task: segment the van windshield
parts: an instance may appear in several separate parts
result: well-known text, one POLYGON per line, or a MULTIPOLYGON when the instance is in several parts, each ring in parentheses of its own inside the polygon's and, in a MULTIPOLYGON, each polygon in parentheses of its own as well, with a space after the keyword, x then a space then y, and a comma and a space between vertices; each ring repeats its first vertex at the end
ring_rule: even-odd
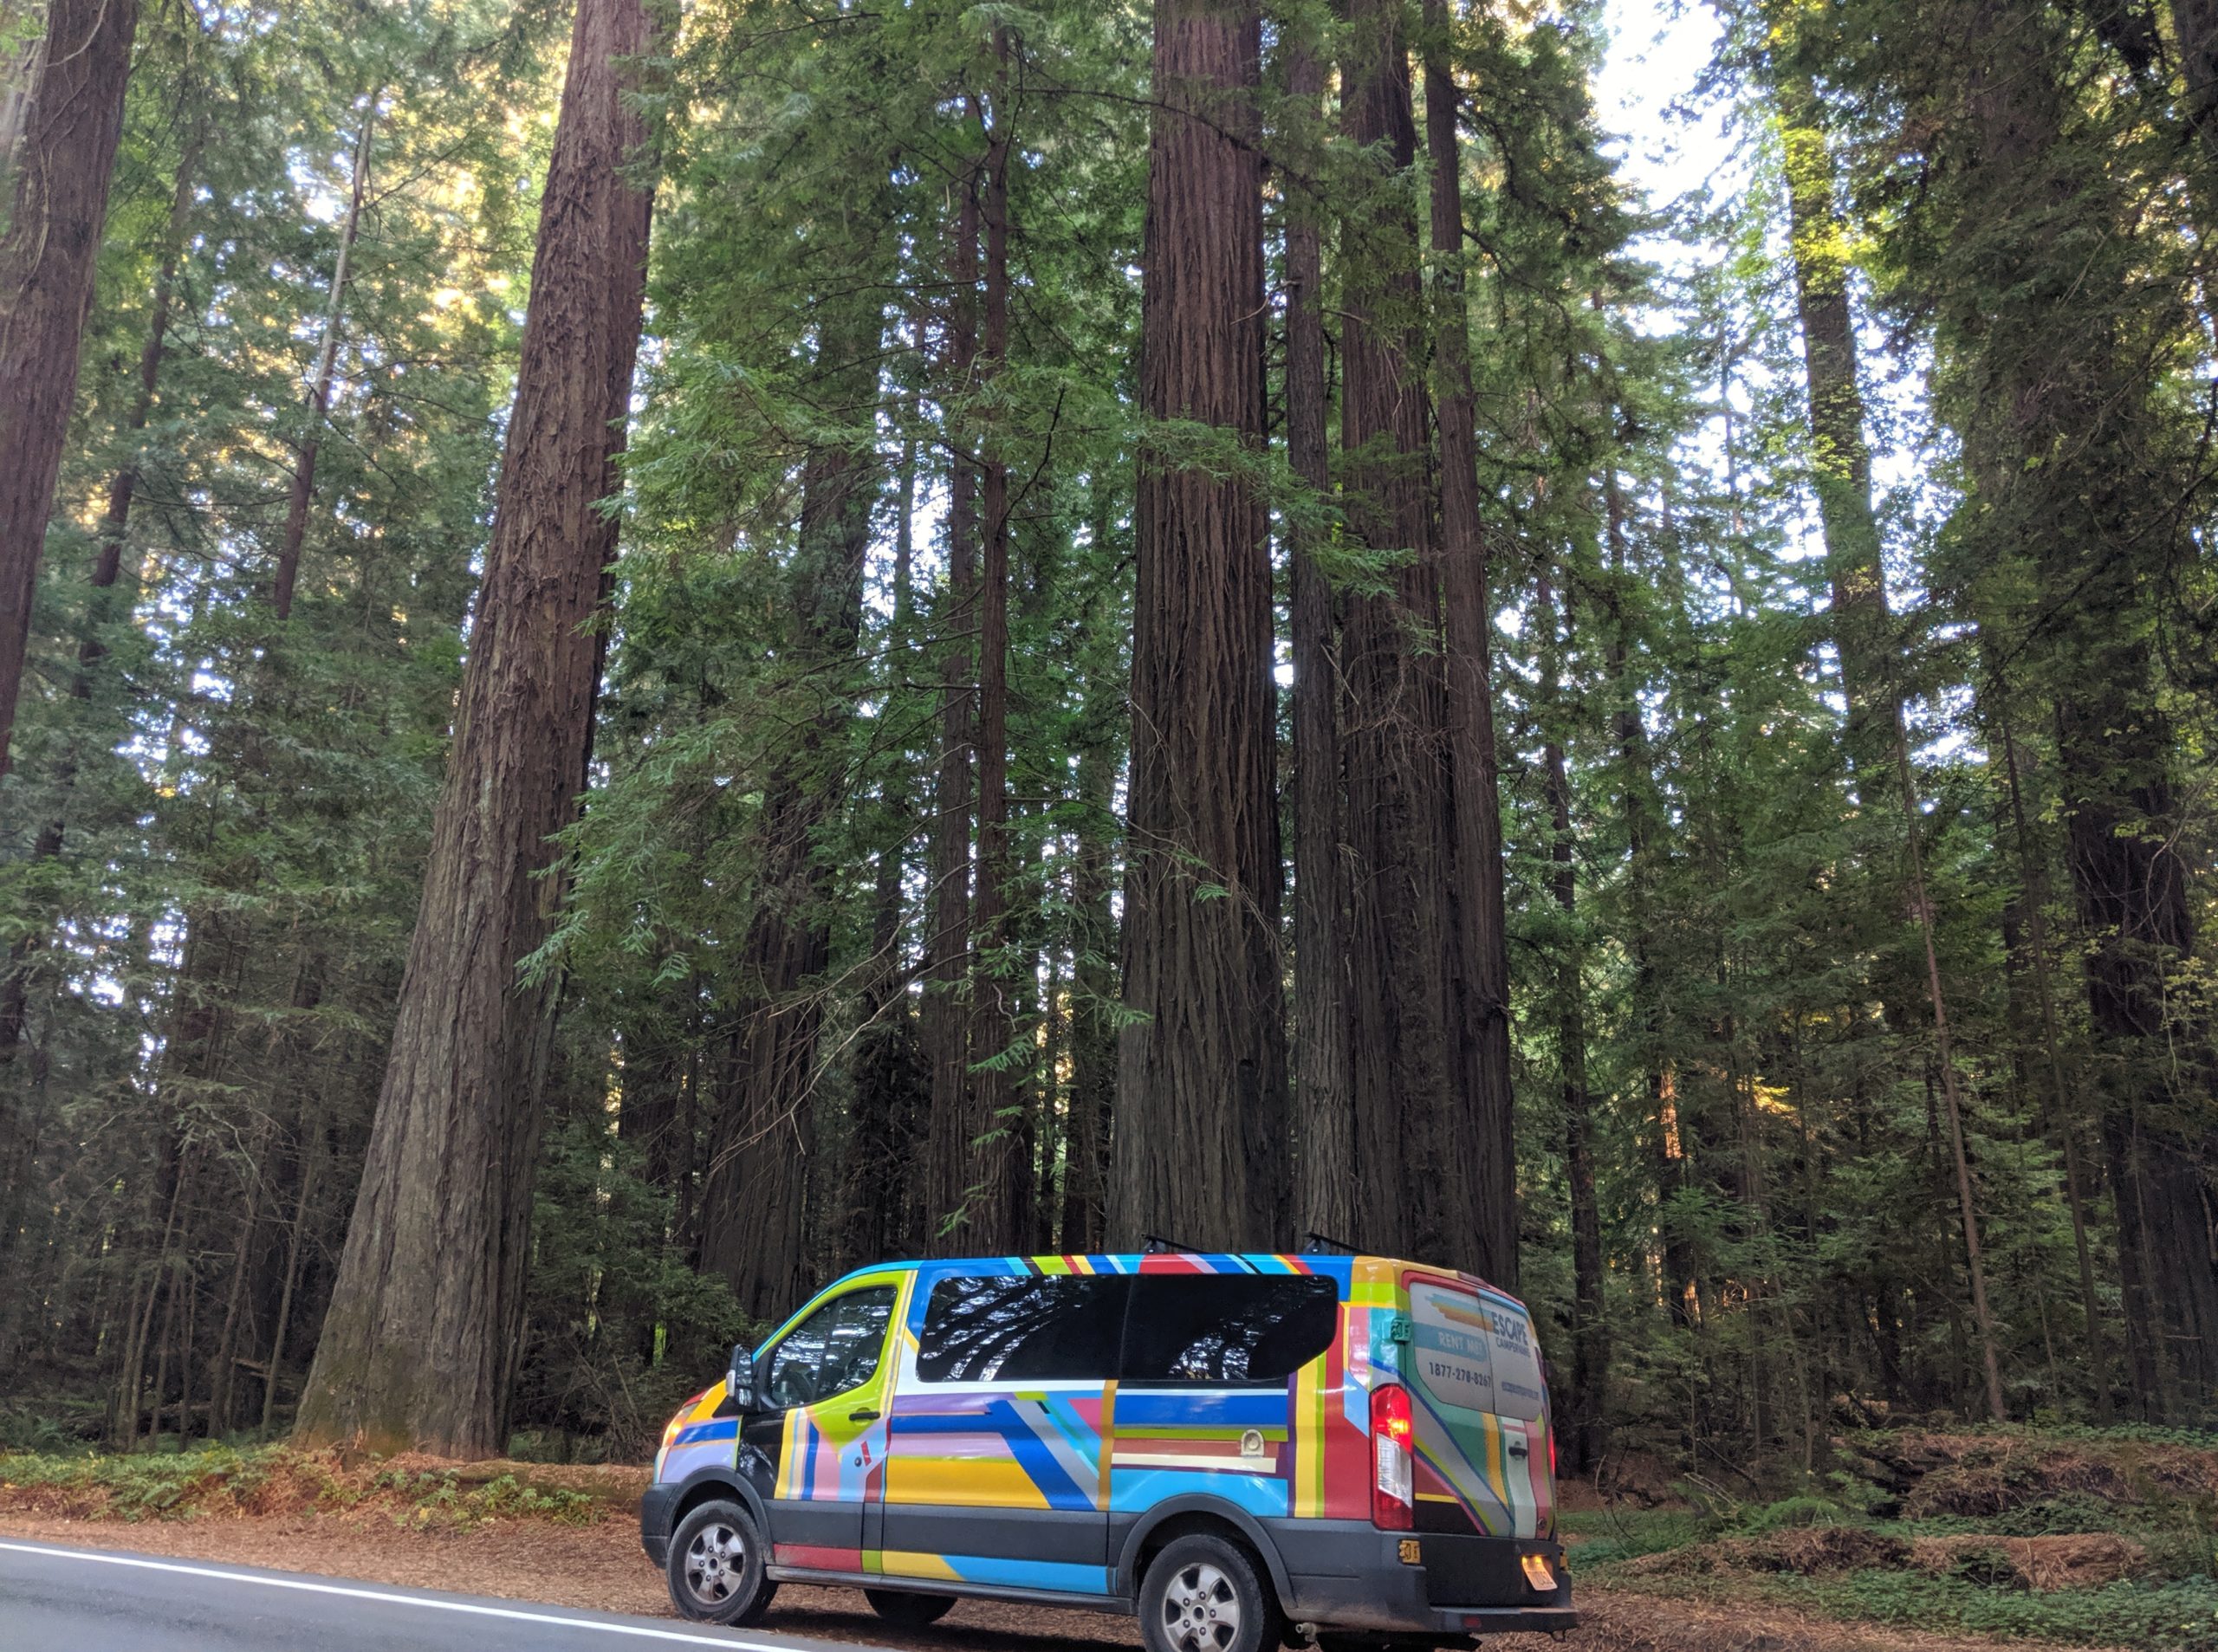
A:
POLYGON ((1472 1291, 1427 1282, 1413 1282, 1411 1287, 1413 1333, 1412 1363, 1416 1380, 1437 1408, 1472 1414, 1488 1413, 1526 1421, 1540 1417, 1545 1409, 1544 1383, 1527 1316, 1504 1300, 1484 1299, 1472 1291))

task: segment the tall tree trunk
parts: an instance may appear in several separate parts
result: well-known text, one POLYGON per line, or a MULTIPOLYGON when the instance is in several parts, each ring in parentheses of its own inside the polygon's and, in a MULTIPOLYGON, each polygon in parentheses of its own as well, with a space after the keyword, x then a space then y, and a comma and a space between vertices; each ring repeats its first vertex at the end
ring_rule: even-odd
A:
POLYGON ((28 652, 36 579, 76 390, 79 357, 119 137, 137 13, 137 0, 50 0, 36 87, 26 109, 8 217, 0 227, 0 777, 10 770, 12 729, 28 652))
MULTIPOLYGON (((1612 702, 1611 725, 1617 772, 1616 783, 1627 849, 1626 889, 1639 1067, 1647 1097, 1647 1140, 1658 1200, 1666 1202, 1683 1185, 1685 1163, 1678 1133, 1672 1077, 1665 1049, 1664 1009, 1659 1001, 1654 912, 1658 837, 1654 768, 1632 661, 1635 634, 1627 504, 1619 473, 1612 467, 1604 476, 1605 537, 1609 560, 1611 625, 1604 645, 1612 702)), ((1684 1324, 1694 1266, 1691 1252, 1674 1221, 1663 1221, 1659 1256, 1665 1305, 1675 1323, 1684 1324)))
MULTIPOLYGON (((966 1245, 987 1254, 1023 1254, 1032 1249, 1021 1215, 1028 1202, 1019 1121, 1010 1115, 1016 1098, 1002 1062, 1015 1037, 1007 886, 1011 875, 1007 770, 1009 544, 1008 462, 999 432, 988 431, 982 445, 983 552, 979 594, 977 778, 978 852, 972 931, 979 966, 974 974, 971 1038, 973 1131, 980 1147, 977 1189, 963 1229, 966 1245)), ((1008 165, 1010 149, 1007 37, 996 29, 995 47, 1000 60, 986 151, 983 211, 986 246, 983 346, 976 373, 981 385, 989 385, 1003 372, 1008 353, 1009 309, 1008 165)))
POLYGON ((1503 1287, 1515 1290, 1519 1270, 1502 845, 1493 712, 1488 547, 1480 514, 1475 398, 1472 387, 1457 121, 1462 102, 1450 66, 1451 21, 1448 0, 1425 0, 1424 66, 1434 286, 1434 360, 1438 405, 1440 570, 1447 675, 1446 711, 1453 824, 1456 972, 1450 1011, 1458 1105, 1443 1122, 1447 1139, 1437 1152, 1442 1202, 1435 1229, 1443 1235, 1461 1235, 1469 1265, 1503 1287))
POLYGON ((1848 709, 1847 749, 1852 765, 1872 787, 1891 760, 1893 685, 1880 534, 1871 501, 1871 462, 1848 284, 1850 268, 1847 234, 1835 207, 1832 164, 1818 97, 1806 74, 1790 65, 1776 76, 1789 191, 1790 246, 1802 336, 1811 465, 1826 552, 1832 631, 1848 709))
POLYGON ((2047 1081, 2045 1113, 2051 1133, 2058 1139, 2066 1169, 2066 1204, 2072 1228, 2089 1373, 2098 1418, 2106 1422, 2111 1417, 2111 1363, 2107 1356, 2088 1228, 2086 1186, 2079 1130, 2072 1108, 2073 1092, 2066 1083, 2056 994, 2050 964, 2046 918, 2049 884, 2033 840, 2025 802, 2020 755, 2012 729, 2006 702, 1996 709, 2004 776, 2020 876, 2020 901, 2025 917, 2025 949, 2033 981, 2042 1040, 2043 1069, 2047 1081))
MULTIPOLYGON (((1357 1228, 1353 1101, 1347 1013, 1346 882, 1342 859, 1341 767, 1334 593, 1316 557, 1325 534, 1320 526, 1306 523, 1294 533, 1290 547, 1294 904, 1295 1228, 1343 1241, 1357 1228)), ((1289 465, 1321 509, 1331 490, 1321 230, 1318 202, 1287 189, 1285 252, 1287 289, 1286 437, 1289 465)), ((1286 75, 1293 117, 1303 122, 1320 120, 1325 66, 1312 41, 1300 38, 1287 46, 1286 75)))
POLYGON ((1059 1244, 1067 1254, 1099 1250, 1106 1242, 1105 1219, 1117 1065, 1116 986, 1117 927, 1110 900, 1112 869, 1114 756, 1106 738, 1095 737, 1080 749, 1076 779, 1080 813, 1072 876, 1075 924, 1071 1019, 1071 1070, 1059 1244))
POLYGON ((336 1283, 295 1426, 300 1437, 477 1456, 496 1452, 519 1316, 552 994, 517 978, 517 966, 548 935, 561 894, 552 836, 574 820, 587 772, 600 646, 588 625, 600 608, 617 525, 596 504, 614 491, 643 303, 652 194, 629 178, 645 125, 623 100, 619 63, 649 50, 652 29, 642 0, 580 0, 540 225, 515 407, 444 784, 369 1150, 336 1283))
POLYGON ((348 208, 343 219, 319 350, 306 406, 307 428, 296 456, 282 539, 271 586, 271 606, 281 622, 289 618, 314 487, 319 450, 330 404, 353 249, 358 235, 369 172, 373 141, 382 86, 369 95, 354 147, 348 208))
MULTIPOLYGON (((972 1182, 971 1083, 969 1038, 970 1018, 961 995, 971 960, 971 844, 974 658, 965 627, 972 619, 977 550, 977 483, 966 411, 958 405, 949 409, 946 420, 949 454, 948 580, 943 610, 941 748, 929 868, 932 902, 926 957, 924 1030, 932 1072, 924 1199, 928 1243, 942 1244, 944 1228, 963 1210, 972 1182)), ((944 400, 967 399, 976 355, 977 178, 968 172, 962 177, 950 269, 952 284, 944 400)))
POLYGON ((1450 1016, 1455 935, 1441 895, 1451 887, 1453 826, 1445 751, 1446 695, 1429 496, 1417 226, 1398 182, 1414 165, 1417 142, 1398 0, 1359 0, 1352 7, 1342 71, 1344 129, 1352 146, 1371 161, 1370 189, 1342 224, 1342 435, 1347 525, 1359 545, 1397 558, 1382 573, 1387 592, 1350 593, 1341 633, 1346 718, 1344 753, 1349 867, 1352 1081, 1356 1118, 1356 1208, 1363 1231, 1343 1237, 1386 1254, 1429 1256, 1465 1266, 1501 1266, 1493 1245, 1475 1223, 1447 1232, 1439 1220, 1449 1205, 1469 1212, 1464 1199, 1439 1196, 1443 1185, 1462 1189, 1469 1160, 1456 1157, 1463 1102, 1450 1016))
POLYGON ((1909 760, 1906 732, 1899 711, 1895 717, 1895 748, 1912 894, 1919 917, 1935 1040, 1935 1060, 1940 1071, 1970 1286, 1975 1329, 1980 1343, 1987 1401, 1993 1421, 2007 1422, 2008 1413, 2001 1385, 1975 1195, 1964 1135, 1961 1098, 1921 845, 1919 810, 1909 760))
POLYGON ((2202 207, 2205 231, 2218 222, 2218 0, 2170 0, 2169 10, 2180 55, 2185 95, 2183 111, 2199 155, 2188 159, 2199 174, 2196 191, 2202 207))
POLYGON ((1187 425, 1178 436, 1151 436, 1140 455, 1136 516, 1132 747, 1124 943, 1124 1004, 1109 1216, 1111 1243, 1131 1244, 1150 1231, 1216 1250, 1278 1244, 1287 1225, 1286 1075, 1278 927, 1281 878, 1275 801, 1272 587, 1263 500, 1255 476, 1264 432, 1264 302, 1259 115, 1261 22, 1253 0, 1156 0, 1148 198, 1144 247, 1140 402, 1145 418, 1187 425), (1212 451, 1203 463, 1178 454, 1203 431, 1212 451))
POLYGON ((1570 787, 1560 726, 1568 720, 1561 677, 1561 654, 1571 633, 1567 606, 1559 619, 1548 572, 1540 570, 1535 606, 1543 631, 1543 689, 1552 725, 1542 752, 1552 829, 1551 888, 1566 930, 1555 946, 1554 1014, 1566 1170, 1571 1207, 1573 1275, 1573 1353, 1567 1407, 1571 1464, 1579 1472, 1598 1468, 1607 1446, 1607 1398, 1611 1344, 1605 1297, 1604 1257, 1595 1179, 1592 1108, 1587 1065, 1583 949, 1578 935, 1577 878, 1570 787))
POLYGON ((795 563, 788 575, 795 633, 788 653, 817 702, 796 747, 782 755, 767 787, 762 826, 764 864, 739 968, 747 1004, 738 1019, 737 1046, 704 1189, 703 1265, 727 1279, 741 1310, 754 1320, 778 1318, 800 1302, 809 1275, 808 1228, 798 1191, 811 1167, 822 981, 831 953, 830 868, 817 856, 817 836, 837 801, 827 758, 836 759, 838 731, 853 712, 852 681, 877 483, 871 449, 881 323, 874 288, 866 288, 864 306, 824 327, 817 354, 828 418, 858 424, 858 440, 815 446, 805 459, 795 563))
MULTIPOLYGON (((907 751, 893 754, 898 768, 884 787, 883 844, 878 852, 872 904, 871 959, 865 975, 860 1028, 856 1038, 843 1217, 836 1242, 835 1265, 843 1271, 887 1256, 913 1253, 922 1241, 914 1219, 918 1191, 915 1163, 920 1118, 929 1105, 929 1072, 921 1070, 913 1017, 909 1009, 903 944, 905 852, 916 824, 907 751)), ((897 483, 892 626, 888 651, 898 656, 911 645, 913 615, 913 558, 918 478, 917 403, 913 394, 908 402, 897 483)))
POLYGON ((2086 982, 2122 1262, 2145 1256, 2148 1273, 2130 1285, 2123 1322, 2142 1403, 2153 1416, 2195 1416, 2218 1401, 2218 1170, 2211 1157, 2212 1027, 2179 1002, 2170 976, 2195 950, 2195 924, 2179 827, 2178 742, 2163 693, 2151 606, 2180 568, 2200 557, 2181 520, 2139 468, 2159 446, 2150 428, 2162 415, 2135 346, 2120 338, 2148 301, 2139 249, 2076 126, 2078 104, 2055 68, 2065 58, 2050 20, 1993 0, 1960 0, 1936 16, 1937 46, 1962 74, 1949 103, 1963 190, 1983 236, 1978 301, 1960 298, 1940 310, 1943 404, 1958 422, 1982 511, 1974 528, 1991 557, 2022 558, 2028 580, 1981 594, 2020 626, 2041 687, 2053 699, 2068 865, 2087 945, 2086 982))
MULTIPOLYGON (((144 459, 137 446, 148 423, 159 382, 192 192, 199 140, 197 134, 187 145, 176 173, 162 260, 155 282, 147 333, 139 360, 139 385, 124 426, 133 445, 112 480, 89 580, 92 594, 70 686, 72 696, 81 704, 91 699, 97 667, 107 652, 107 632, 118 615, 116 596, 131 511, 144 459)), ((42 942, 28 937, 11 944, 0 981, 0 1072, 13 1061, 26 1033, 35 955, 42 942)), ((55 780, 63 801, 43 824, 33 844, 33 859, 51 859, 62 852, 67 827, 68 805, 80 766, 81 753, 73 742, 55 780)), ((6 1215, 14 1209, 16 1185, 13 1170, 0 1174, 0 1267, 4 1265, 16 1225, 6 1215)), ((34 1132, 18 1131, 26 1143, 34 1132)))

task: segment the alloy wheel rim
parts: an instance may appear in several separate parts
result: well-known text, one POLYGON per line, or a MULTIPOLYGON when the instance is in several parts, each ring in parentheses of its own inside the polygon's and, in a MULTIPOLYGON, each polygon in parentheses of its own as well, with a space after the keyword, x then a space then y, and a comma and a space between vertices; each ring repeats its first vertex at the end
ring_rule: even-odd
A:
POLYGON ((1208 1562, 1197 1562, 1182 1569, 1171 1579, 1162 1601, 1162 1625, 1171 1643, 1181 1652, 1222 1652, 1236 1642, 1242 1624, 1239 1597, 1224 1571, 1208 1562))
POLYGON ((697 1600, 711 1606, 728 1601, 736 1589, 745 1564, 745 1547, 739 1533, 730 1526, 718 1522, 704 1526, 688 1546, 684 1571, 687 1586, 697 1600))

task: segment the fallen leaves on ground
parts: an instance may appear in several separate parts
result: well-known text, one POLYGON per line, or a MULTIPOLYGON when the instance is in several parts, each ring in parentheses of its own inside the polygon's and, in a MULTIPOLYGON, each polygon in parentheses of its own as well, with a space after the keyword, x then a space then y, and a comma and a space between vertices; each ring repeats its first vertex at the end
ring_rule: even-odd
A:
MULTIPOLYGON (((114 1549, 620 1613, 669 1616, 663 1577, 640 1552, 635 1529, 619 1521, 573 1527, 527 1519, 495 1521, 467 1530, 404 1531, 386 1515, 360 1513, 242 1517, 138 1523, 0 1515, 0 1536, 73 1546, 114 1549)), ((2003 1643, 1977 1636, 1935 1635, 1874 1625, 1832 1623, 1766 1604, 1689 1603, 1586 1587, 1579 1600, 1585 1622, 1569 1645, 1590 1652, 1998 1652, 2003 1643)), ((918 1652, 1128 1652, 1140 1642, 1132 1619, 993 1602, 963 1602, 934 1629, 910 1633, 890 1629, 873 1616, 856 1591, 784 1586, 762 1629, 918 1652)), ((1489 1640, 1486 1652, 1540 1651, 1542 1636, 1514 1636, 1489 1640)))

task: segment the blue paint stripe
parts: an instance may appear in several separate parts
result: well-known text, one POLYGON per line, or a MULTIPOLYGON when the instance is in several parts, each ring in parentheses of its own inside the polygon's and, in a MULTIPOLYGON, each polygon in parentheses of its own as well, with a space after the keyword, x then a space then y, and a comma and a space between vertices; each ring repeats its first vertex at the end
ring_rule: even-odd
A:
POLYGON ((1242 1391, 1177 1390, 1150 1391, 1119 1386, 1114 1418, 1119 1429, 1132 1427, 1234 1428, 1284 1426, 1288 1421, 1290 1399, 1285 1387, 1242 1391))
POLYGON ((1053 1508, 1065 1510, 1088 1510, 1095 1507, 1093 1495, 1080 1489, 1047 1446, 1015 1411, 1013 1407, 1000 1405, 996 1409, 1006 1418, 1002 1435, 1018 1462, 1053 1508))
POLYGON ((1285 1517, 1288 1513, 1288 1486, 1284 1480, 1247 1473, 1219 1473, 1177 1469, 1134 1469, 1119 1466, 1113 1474, 1112 1511, 1119 1513, 1142 1513, 1171 1498, 1201 1493, 1226 1500, 1258 1517, 1285 1517))
POLYGON ((1039 1589, 1073 1594, 1104 1595, 1111 1590, 1111 1572, 1106 1566, 956 1555, 941 1557, 961 1580, 973 1583, 1039 1589))
POLYGON ((672 1443, 673 1448, 683 1447, 707 1441, 736 1438, 740 1424, 736 1417, 691 1424, 682 1429, 672 1443))

